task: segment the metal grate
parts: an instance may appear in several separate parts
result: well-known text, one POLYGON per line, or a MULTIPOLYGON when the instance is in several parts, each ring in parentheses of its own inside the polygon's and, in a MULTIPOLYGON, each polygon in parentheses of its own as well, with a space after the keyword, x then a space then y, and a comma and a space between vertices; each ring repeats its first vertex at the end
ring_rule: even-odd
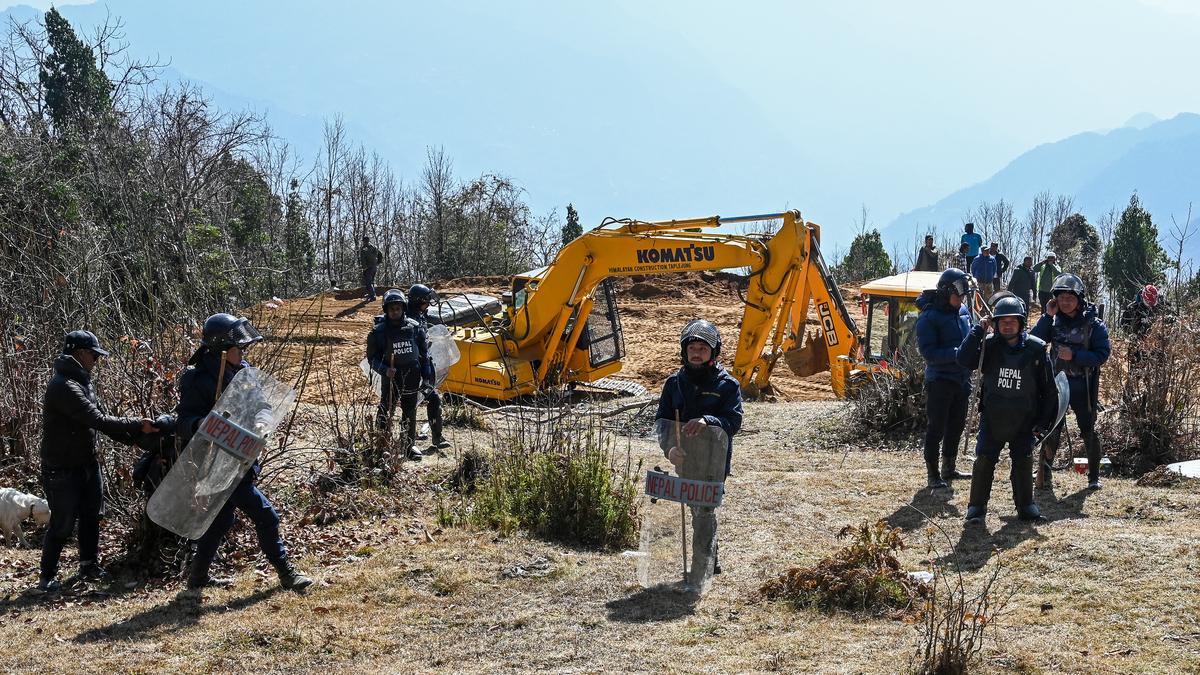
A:
POLYGON ((598 367, 619 360, 625 356, 625 348, 620 321, 617 309, 615 292, 610 279, 606 279, 599 288, 585 327, 586 333, 582 337, 586 340, 589 351, 589 362, 592 367, 598 367))

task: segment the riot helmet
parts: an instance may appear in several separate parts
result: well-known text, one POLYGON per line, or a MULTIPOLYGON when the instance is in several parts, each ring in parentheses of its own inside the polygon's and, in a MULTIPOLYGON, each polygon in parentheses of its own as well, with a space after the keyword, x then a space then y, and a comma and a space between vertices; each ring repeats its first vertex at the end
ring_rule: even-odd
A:
POLYGON ((937 288, 938 294, 944 301, 948 301, 948 297, 952 292, 963 298, 967 297, 970 287, 970 276, 965 272, 957 268, 951 267, 942 272, 937 283, 937 288))
POLYGON ((243 349, 264 339, 247 317, 236 317, 227 313, 217 313, 207 318, 203 324, 201 346, 217 349, 227 349, 235 346, 243 349))
POLYGON ((1009 295, 998 299, 993 306, 992 318, 995 321, 1003 317, 1014 317, 1018 319, 1023 330, 1026 324, 1025 306, 1023 301, 1014 295, 1009 295))
POLYGON ((408 298, 411 305, 416 306, 423 302, 427 302, 430 306, 437 304, 438 300, 437 293, 431 288, 422 284, 415 284, 408 290, 408 298))
POLYGON ((1073 293, 1082 304, 1085 300, 1086 292, 1085 285, 1079 277, 1073 274, 1065 273, 1058 276, 1054 281, 1051 289, 1051 293, 1056 296, 1061 293, 1066 292, 1073 293))
POLYGON ((386 314, 387 309, 389 305, 397 303, 401 305, 405 309, 407 309, 408 301, 404 293, 398 289, 390 289, 384 293, 382 301, 382 308, 386 314))
POLYGON ((691 321, 684 327, 680 338, 681 358, 684 365, 688 366, 687 348, 690 343, 698 340, 705 343, 710 347, 712 354, 710 362, 706 365, 710 367, 716 364, 721 348, 721 339, 719 331, 715 325, 705 319, 696 319, 691 321))

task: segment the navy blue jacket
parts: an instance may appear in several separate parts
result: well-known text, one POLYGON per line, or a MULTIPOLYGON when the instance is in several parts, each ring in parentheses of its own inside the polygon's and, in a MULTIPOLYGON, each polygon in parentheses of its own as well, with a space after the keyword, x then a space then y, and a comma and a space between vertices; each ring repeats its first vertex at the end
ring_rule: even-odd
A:
POLYGON ((728 438, 728 449, 726 467, 726 475, 731 472, 732 438, 740 430, 743 414, 740 383, 718 364, 715 368, 697 374, 684 367, 667 378, 659 402, 657 419, 676 420, 676 411, 683 423, 696 418, 703 418, 707 424, 722 427, 728 438))
MULTIPOLYGON (((404 327, 400 324, 393 324, 384 317, 377 317, 376 322, 367 337, 366 357, 371 368, 381 375, 385 375, 388 368, 388 357, 392 349, 390 334, 404 327)), ((420 371, 423 379, 431 380, 433 376, 433 366, 428 354, 428 342, 425 330, 420 322, 405 315, 402 321, 413 326, 413 332, 418 356, 420 371)))
MULTIPOLYGON (((179 401, 176 407, 176 432, 182 447, 186 445, 198 427, 201 420, 208 415, 216 403, 217 385, 221 357, 220 352, 207 351, 194 358, 194 364, 185 370, 178 380, 179 401)), ((250 365, 243 360, 239 366, 226 365, 221 390, 225 389, 239 370, 250 365)))
MULTIPOLYGON (((1093 372, 1098 370, 1110 357, 1111 347, 1107 329, 1102 320, 1097 317, 1095 307, 1087 304, 1072 318, 1068 318, 1061 311, 1052 316, 1044 313, 1030 333, 1051 345, 1051 359, 1056 371, 1066 370, 1069 378, 1079 378, 1086 377, 1086 373, 1079 373, 1080 369, 1093 372), (1071 347, 1073 354, 1072 362, 1058 361, 1056 348, 1062 336, 1082 326, 1086 335, 1086 346, 1066 345, 1071 347)), ((1091 378, 1093 391, 1097 388, 1098 378, 1091 378)))
POLYGON ((915 303, 920 311, 915 328, 919 352, 926 361, 925 378, 926 383, 941 380, 950 381, 969 387, 970 383, 970 371, 960 366, 956 359, 959 348, 969 333, 971 326, 969 312, 964 304, 956 310, 948 304, 938 303, 935 291, 927 290, 916 299, 915 303))

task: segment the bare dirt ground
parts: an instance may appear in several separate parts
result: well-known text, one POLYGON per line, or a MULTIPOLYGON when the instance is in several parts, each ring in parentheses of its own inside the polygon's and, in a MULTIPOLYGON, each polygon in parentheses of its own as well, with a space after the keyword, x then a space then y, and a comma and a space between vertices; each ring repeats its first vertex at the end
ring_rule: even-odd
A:
MULTIPOLYGON (((963 530, 966 486, 934 495, 923 489, 923 469, 915 449, 846 448, 840 443, 847 409, 840 403, 748 403, 745 430, 736 439, 735 466, 720 513, 723 573, 700 602, 637 588, 633 562, 619 554, 574 550, 519 535, 503 538, 490 531, 438 529, 431 492, 415 492, 403 505, 412 515, 341 523, 323 529, 330 538, 352 529, 372 531, 374 544, 346 550, 340 557, 300 560, 320 582, 305 596, 275 590, 274 576, 253 570, 240 573, 234 589, 206 592, 202 598, 178 594, 178 584, 125 587, 122 579, 104 595, 88 592, 48 602, 25 595, 35 576, 37 551, 4 550, 0 595, 0 667, 4 671, 120 671, 531 672, 895 672, 905 670, 917 634, 911 624, 882 618, 794 611, 753 597, 761 583, 790 565, 812 563, 840 547, 835 535, 843 525, 883 519, 904 530, 911 547, 900 556, 907 570, 926 570, 937 556, 978 584, 998 558, 1006 566, 1000 582, 1013 596, 983 651, 981 666, 986 672, 1195 672, 1200 666, 1200 489, 1192 482, 1169 488, 1145 488, 1114 478, 1098 494, 1085 493, 1083 477, 1059 471, 1055 491, 1039 498, 1051 522, 1035 526, 1015 521, 1004 466, 999 467, 986 529, 963 530), (931 557, 922 545, 933 523, 950 533, 931 557)), ((456 451, 490 443, 489 434, 454 429, 455 452, 407 469, 429 483, 453 469, 456 451)), ((662 461, 651 438, 621 438, 635 458, 662 461)), ((285 521, 288 537, 306 527, 285 521)))

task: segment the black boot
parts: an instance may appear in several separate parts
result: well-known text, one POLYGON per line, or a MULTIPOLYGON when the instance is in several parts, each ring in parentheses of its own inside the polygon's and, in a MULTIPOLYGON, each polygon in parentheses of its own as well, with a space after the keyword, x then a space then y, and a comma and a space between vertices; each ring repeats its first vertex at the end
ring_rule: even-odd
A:
POLYGON ((953 454, 943 454, 941 468, 940 476, 943 480, 948 481, 959 479, 967 479, 972 478, 971 474, 961 472, 956 469, 956 457, 957 453, 955 450, 953 454))
POLYGON ((1101 488, 1099 476, 1100 472, 1100 463, 1102 455, 1098 436, 1094 430, 1084 436, 1084 444, 1088 462, 1088 490, 1097 490, 1101 488))
POLYGON ((281 587, 288 590, 302 591, 313 584, 313 580, 299 571, 291 562, 287 557, 279 561, 272 561, 272 564, 275 568, 279 577, 281 587))
POLYGON ((1027 456, 1019 458, 1013 458, 1011 477, 1014 501, 1019 519, 1025 521, 1046 521, 1039 508, 1034 501, 1033 482, 1033 456, 1027 456))
POLYGON ((994 478, 995 458, 982 454, 977 456, 973 466, 973 473, 971 483, 969 504, 966 519, 967 523, 975 523, 982 522, 985 518, 987 505, 989 501, 994 478))
POLYGON ((930 489, 939 489, 948 487, 948 485, 940 476, 935 462, 927 462, 927 487, 930 489))
POLYGON ((443 422, 439 419, 430 422, 431 433, 432 437, 432 447, 438 449, 448 449, 451 445, 443 436, 443 422))
POLYGON ((201 589, 207 587, 216 587, 227 588, 233 585, 233 580, 228 578, 214 577, 209 574, 210 562, 193 561, 187 581, 187 588, 191 590, 201 589))

